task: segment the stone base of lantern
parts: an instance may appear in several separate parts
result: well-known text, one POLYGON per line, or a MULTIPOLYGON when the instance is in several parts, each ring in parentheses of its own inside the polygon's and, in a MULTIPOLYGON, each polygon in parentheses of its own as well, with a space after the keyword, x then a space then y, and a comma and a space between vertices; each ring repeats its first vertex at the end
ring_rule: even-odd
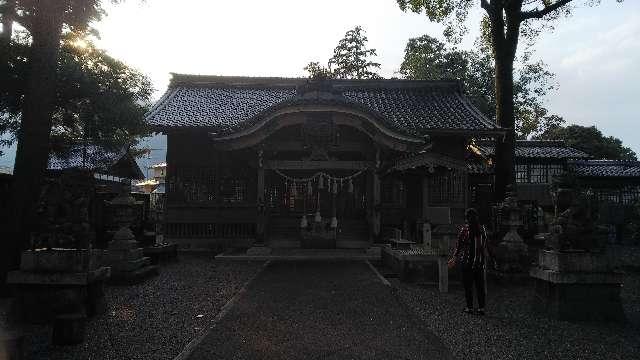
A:
POLYGON ((488 275, 491 280, 504 284, 518 284, 526 282, 530 279, 528 274, 531 263, 527 246, 515 230, 511 230, 505 235, 503 239, 493 251, 497 267, 488 271, 488 275))
POLYGON ((540 250, 538 264, 531 269, 530 274, 535 280, 535 293, 533 301, 533 310, 556 319, 572 321, 625 321, 620 295, 623 279, 623 274, 612 269, 604 254, 597 254, 586 252, 561 252, 550 250, 540 250))
POLYGON ((151 257, 152 264, 156 265, 165 262, 178 261, 178 248, 177 244, 171 243, 165 244, 159 244, 149 247, 145 247, 143 252, 145 256, 151 257))
POLYGON ((112 274, 109 283, 120 284, 133 284, 141 282, 150 276, 158 275, 158 267, 151 264, 151 258, 144 256, 144 248, 139 248, 131 231, 127 228, 121 228, 114 236, 114 240, 109 244, 107 260, 111 267, 112 274))
POLYGON ((260 246, 254 245, 254 246, 248 249, 246 253, 247 255, 256 256, 260 256, 269 255, 272 253, 272 249, 269 247, 264 245, 260 246))

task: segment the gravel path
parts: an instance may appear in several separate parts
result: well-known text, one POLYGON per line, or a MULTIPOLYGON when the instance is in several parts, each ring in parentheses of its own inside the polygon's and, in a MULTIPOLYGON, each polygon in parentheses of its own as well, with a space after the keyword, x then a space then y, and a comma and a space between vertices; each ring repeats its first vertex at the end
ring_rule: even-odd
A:
POLYGON ((317 263, 272 263, 256 279, 238 301, 202 341, 191 355, 190 360, 209 359, 423 359, 450 359, 451 355, 438 338, 425 328, 421 322, 398 301, 389 287, 383 285, 366 263, 317 263))
POLYGON ((434 286, 424 287, 392 281, 392 285, 396 287, 398 296, 423 319, 425 324, 444 341, 458 359, 640 359, 640 273, 628 273, 622 293, 624 309, 629 321, 626 325, 578 324, 548 319, 530 312, 530 302, 533 296, 533 288, 528 286, 506 287, 489 286, 487 317, 462 314, 464 299, 462 286, 451 287, 449 294, 440 294, 434 286))
POLYGON ((213 319, 228 300, 258 271, 262 264, 238 263, 215 263, 213 255, 199 254, 181 254, 179 262, 162 265, 159 276, 147 280, 142 284, 130 286, 111 286, 104 288, 109 308, 106 314, 88 320, 86 342, 76 346, 59 347, 50 345, 51 326, 25 326, 27 359, 172 359, 213 319))

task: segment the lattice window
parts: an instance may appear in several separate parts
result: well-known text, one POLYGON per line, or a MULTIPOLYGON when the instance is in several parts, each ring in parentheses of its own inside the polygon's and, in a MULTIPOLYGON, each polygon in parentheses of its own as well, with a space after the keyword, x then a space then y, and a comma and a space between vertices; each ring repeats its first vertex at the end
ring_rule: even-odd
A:
POLYGON ((246 179, 242 178, 234 178, 228 177, 223 180, 221 192, 223 201, 229 203, 241 203, 246 201, 247 197, 247 183, 246 179))
POLYGON ((528 166, 525 164, 519 164, 515 166, 515 172, 516 182, 519 183, 527 183, 528 181, 528 166))
POLYGON ((558 164, 549 164, 548 167, 548 180, 547 182, 551 183, 554 177, 560 176, 564 173, 564 169, 562 165, 558 164))
POLYGON ((185 202, 189 203, 208 202, 214 201, 216 197, 215 178, 214 168, 198 167, 180 167, 176 169, 176 176, 169 181, 169 191, 182 194, 185 202))
POLYGON ((619 193, 619 191, 615 190, 601 190, 597 192, 597 198, 599 202, 610 203, 616 204, 620 202, 619 193))
POLYGON ((465 172, 450 171, 449 173, 430 176, 428 180, 429 203, 434 204, 438 204, 459 203, 464 202, 465 188, 465 172))
POLYGON ((547 169, 548 171, 548 169, 546 164, 530 164, 530 183, 547 183, 548 175, 547 169))
POLYGON ((381 188, 381 198, 383 203, 392 205, 396 205, 400 206, 404 204, 405 194, 405 187, 403 181, 398 180, 394 179, 386 179, 382 181, 381 188))
POLYGON ((274 209, 280 206, 281 202, 281 192, 280 188, 276 185, 275 184, 273 185, 268 187, 265 191, 266 206, 270 208, 274 209))
POLYGON ((621 194, 622 200, 622 204, 625 205, 631 205, 635 204, 639 199, 640 201, 640 187, 635 186, 631 186, 623 189, 621 194))

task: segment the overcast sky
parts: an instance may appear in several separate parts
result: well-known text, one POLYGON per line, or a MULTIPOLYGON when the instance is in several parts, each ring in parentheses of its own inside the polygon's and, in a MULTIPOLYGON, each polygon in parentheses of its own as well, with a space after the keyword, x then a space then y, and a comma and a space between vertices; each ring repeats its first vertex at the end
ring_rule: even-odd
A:
MULTIPOLYGON (((151 77, 156 89, 155 99, 166 89, 171 72, 220 75, 273 76, 306 76, 302 68, 310 61, 326 62, 336 44, 346 31, 359 24, 365 29, 369 40, 369 47, 377 49, 383 77, 395 76, 403 57, 405 45, 409 38, 427 34, 441 38, 442 26, 428 22, 427 16, 399 11, 395 0, 334 0, 314 1, 292 0, 250 1, 173 0, 128 0, 123 3, 107 7, 107 16, 96 26, 101 33, 100 47, 151 77)), ((618 137, 640 154, 640 137, 636 135, 638 112, 636 107, 640 78, 640 0, 626 0, 622 5, 613 0, 602 0, 602 5, 595 7, 579 7, 572 17, 559 22, 554 32, 543 36, 536 45, 536 57, 545 61, 556 75, 560 88, 548 98, 548 108, 573 123, 597 126, 606 134, 618 137)), ((481 13, 477 8, 470 18, 471 31, 461 47, 472 47, 481 13)))

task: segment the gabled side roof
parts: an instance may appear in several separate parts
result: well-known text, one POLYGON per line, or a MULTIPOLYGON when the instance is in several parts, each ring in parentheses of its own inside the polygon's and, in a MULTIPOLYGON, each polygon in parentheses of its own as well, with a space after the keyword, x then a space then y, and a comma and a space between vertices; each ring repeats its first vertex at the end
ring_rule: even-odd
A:
MULTIPOLYGON (((60 155, 50 154, 47 170, 64 170, 75 169, 86 170, 110 175, 116 165, 121 163, 117 172, 126 172, 128 176, 137 179, 145 177, 126 147, 118 150, 110 149, 94 144, 88 144, 86 145, 73 145, 64 156, 60 155), (125 166, 129 169, 120 169, 125 166)), ((123 175, 121 174, 112 174, 115 175, 123 175)))
POLYGON ((574 161, 569 164, 570 168, 574 171, 577 176, 582 177, 604 177, 609 178, 613 177, 620 178, 640 178, 640 162, 636 161, 612 160, 581 160, 579 161, 574 161))
POLYGON ((437 131, 473 131, 482 133, 501 132, 500 128, 484 116, 462 95, 461 86, 458 81, 371 80, 337 80, 313 81, 303 78, 231 77, 223 76, 206 76, 174 74, 167 92, 152 108, 146 116, 146 122, 157 129, 164 130, 179 128, 205 128, 218 134, 229 134, 248 128, 273 112, 286 107, 312 104, 349 106, 365 112, 376 118, 388 129, 409 135, 420 136, 437 131), (312 97, 304 95, 318 89, 332 95, 312 97))
MULTIPOLYGON (((569 159, 588 159, 592 156, 582 151, 568 146, 561 140, 517 140, 515 148, 515 158, 546 158, 569 159)), ((495 155, 495 146, 493 142, 485 141, 480 141, 475 146, 482 156, 491 157, 495 155)))

